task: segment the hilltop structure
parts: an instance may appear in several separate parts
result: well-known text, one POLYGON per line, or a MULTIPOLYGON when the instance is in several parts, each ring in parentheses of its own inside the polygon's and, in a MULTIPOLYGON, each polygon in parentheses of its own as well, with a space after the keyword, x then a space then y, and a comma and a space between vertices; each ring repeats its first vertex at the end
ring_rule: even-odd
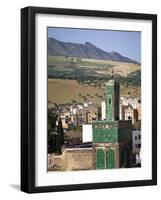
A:
POLYGON ((106 84, 106 97, 105 101, 106 105, 106 120, 98 121, 92 123, 92 158, 93 162, 92 164, 94 169, 108 169, 126 167, 130 167, 132 163, 132 124, 131 120, 119 120, 119 112, 120 104, 119 106, 120 98, 120 84, 113 79, 106 84))

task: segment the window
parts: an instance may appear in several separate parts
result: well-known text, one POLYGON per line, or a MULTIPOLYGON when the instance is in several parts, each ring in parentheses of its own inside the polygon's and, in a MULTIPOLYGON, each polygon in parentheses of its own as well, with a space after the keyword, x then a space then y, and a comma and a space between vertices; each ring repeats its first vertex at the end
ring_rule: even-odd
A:
POLYGON ((109 106, 111 103, 111 98, 109 98, 109 106))

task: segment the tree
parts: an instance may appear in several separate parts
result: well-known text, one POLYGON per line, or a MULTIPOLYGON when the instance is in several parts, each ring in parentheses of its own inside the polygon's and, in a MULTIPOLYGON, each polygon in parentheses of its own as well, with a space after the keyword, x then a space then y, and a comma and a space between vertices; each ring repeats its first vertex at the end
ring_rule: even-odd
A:
POLYGON ((62 123, 61 118, 59 118, 58 123, 57 131, 58 135, 57 133, 56 144, 56 151, 57 153, 61 153, 61 148, 64 143, 64 135, 62 123))
POLYGON ((72 103, 76 103, 76 100, 72 100, 72 103))
POLYGON ((53 109, 48 109, 48 152, 49 154, 54 153, 59 153, 60 155, 61 151, 61 148, 64 143, 64 135, 62 123, 61 118, 60 117, 59 119, 57 113, 53 112, 53 109), (56 127, 56 123, 58 120, 58 124, 56 127))
POLYGON ((58 115, 52 111, 54 110, 52 109, 48 109, 48 153, 52 153, 55 152, 56 148, 56 134, 57 136, 56 127, 56 123, 58 115))

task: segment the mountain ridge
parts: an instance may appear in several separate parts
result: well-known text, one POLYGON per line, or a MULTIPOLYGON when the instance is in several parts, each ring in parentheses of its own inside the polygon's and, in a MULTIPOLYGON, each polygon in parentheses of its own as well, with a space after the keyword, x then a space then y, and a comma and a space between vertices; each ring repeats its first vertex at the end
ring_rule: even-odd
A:
POLYGON ((113 61, 126 62, 139 64, 139 62, 122 55, 119 53, 115 51, 109 52, 107 52, 99 48, 93 44, 89 42, 85 42, 84 44, 79 43, 65 42, 58 40, 52 37, 49 37, 48 40, 47 51, 48 49, 48 55, 59 56, 67 56, 76 57, 93 59, 100 60, 109 60, 113 61))

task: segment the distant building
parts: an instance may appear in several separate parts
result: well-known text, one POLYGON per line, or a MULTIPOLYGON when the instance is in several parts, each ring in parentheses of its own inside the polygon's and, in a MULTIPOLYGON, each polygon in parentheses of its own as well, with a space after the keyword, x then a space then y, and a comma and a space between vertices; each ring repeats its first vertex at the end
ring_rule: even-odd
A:
POLYGON ((132 105, 128 104, 129 105, 122 105, 121 108, 121 119, 124 120, 132 120, 132 123, 134 123, 138 121, 138 110, 137 109, 133 109, 132 105))
POLYGON ((98 113, 94 111, 87 111, 87 124, 91 123, 97 120, 98 118, 98 113))
POLYGON ((106 108, 105 101, 102 101, 101 104, 101 117, 102 115, 101 120, 105 120, 106 118, 106 108))
POLYGON ((82 126, 82 124, 87 124, 87 114, 85 110, 78 110, 77 112, 77 116, 78 126, 82 126))
POLYGON ((127 105, 130 104, 135 110, 138 106, 139 102, 141 103, 141 101, 139 97, 121 97, 120 100, 120 104, 123 105, 127 105))
POLYGON ((84 107, 88 107, 88 103, 84 103, 84 107))
POLYGON ((89 124, 97 120, 98 120, 98 107, 95 106, 97 105, 91 104, 87 106, 82 109, 78 110, 77 113, 78 121, 78 125, 81 126, 84 124, 89 124))
POLYGON ((138 108, 137 106, 138 114, 138 120, 141 120, 141 100, 139 100, 138 103, 138 108))
POLYGON ((139 120, 141 120, 141 99, 137 97, 121 97, 120 100, 120 119, 128 119, 126 118, 131 117, 132 121, 132 123, 134 123, 138 121, 139 120))
POLYGON ((83 141, 82 139, 83 143, 88 142, 92 142, 92 125, 90 124, 85 124, 87 125, 83 125, 82 131, 83 137, 83 141))
POLYGON ((83 109, 83 104, 77 104, 77 108, 80 110, 83 109))
POLYGON ((132 137, 133 141, 132 139, 133 143, 133 152, 136 156, 136 163, 140 163, 141 162, 140 157, 141 142, 141 130, 139 129, 133 129, 132 132, 132 137))
POLYGON ((78 119, 76 114, 71 114, 71 122, 73 126, 77 126, 78 124, 78 119))

